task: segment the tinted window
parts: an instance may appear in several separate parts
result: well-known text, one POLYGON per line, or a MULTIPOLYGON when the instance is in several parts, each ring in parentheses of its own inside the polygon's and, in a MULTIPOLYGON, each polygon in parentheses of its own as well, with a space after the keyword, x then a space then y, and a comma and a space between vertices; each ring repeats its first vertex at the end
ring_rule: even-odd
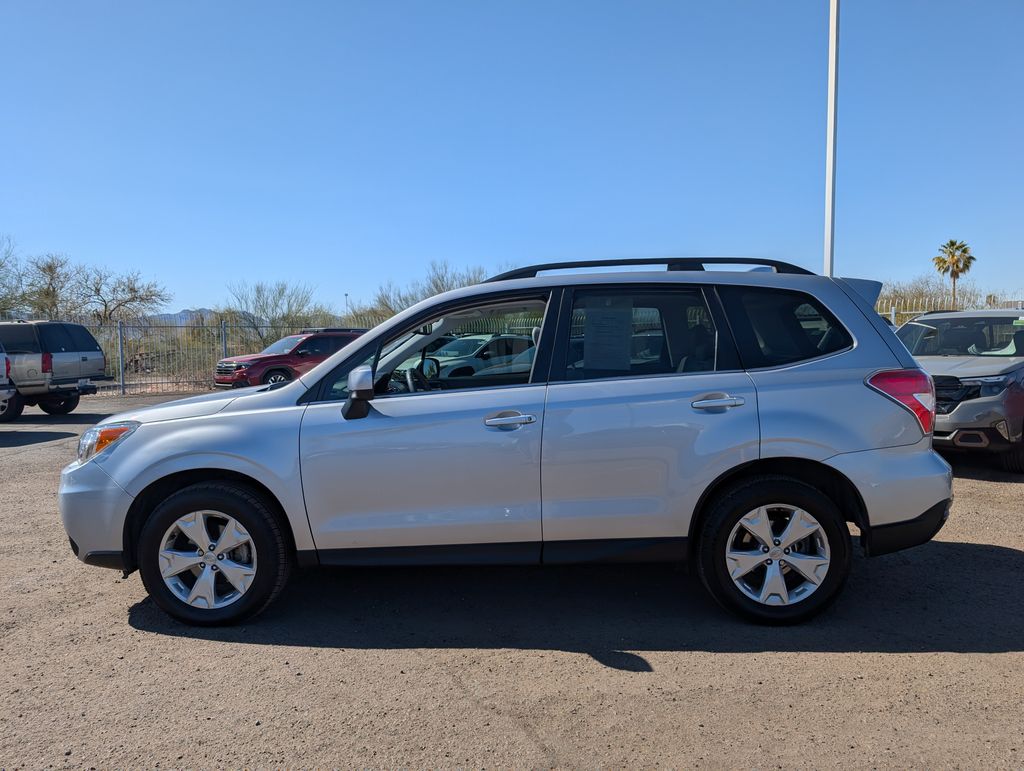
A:
POLYGON ((751 368, 782 365, 815 358, 842 350, 852 345, 852 338, 848 332, 824 306, 808 295, 798 292, 758 287, 720 287, 720 291, 736 336, 745 367, 751 368))
POLYGON ((314 337, 306 339, 298 348, 298 351, 306 350, 310 356, 326 356, 333 352, 337 348, 332 348, 331 342, 331 338, 325 337, 314 337))
POLYGON ((33 324, 0 324, 0 340, 8 354, 40 353, 40 349, 33 324))
POLYGON ((39 335, 42 345, 44 351, 55 354, 56 353, 75 352, 78 350, 63 324, 40 324, 38 327, 39 335))
POLYGON ((76 351, 102 351, 96 340, 86 328, 80 325, 74 324, 64 324, 64 328, 70 336, 76 351))
POLYGON ((673 290, 588 290, 575 292, 569 338, 566 347, 566 379, 575 380, 614 377, 706 372, 733 367, 734 363, 720 360, 719 335, 700 289, 681 288, 673 290))

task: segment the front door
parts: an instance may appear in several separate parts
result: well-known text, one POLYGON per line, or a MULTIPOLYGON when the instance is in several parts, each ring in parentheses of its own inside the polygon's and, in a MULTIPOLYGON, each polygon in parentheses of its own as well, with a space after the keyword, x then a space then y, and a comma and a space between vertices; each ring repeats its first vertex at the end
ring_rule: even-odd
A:
POLYGON ((671 287, 579 290, 574 293, 571 319, 563 328, 553 364, 546 408, 542 466, 544 562, 557 562, 620 557, 670 558, 681 555, 695 506, 703 491, 723 472, 758 457, 759 436, 756 392, 748 375, 739 369, 732 341, 720 333, 701 288, 671 287))
POLYGON ((541 545, 540 456, 546 386, 527 371, 483 373, 456 378, 433 376, 431 366, 412 372, 439 336, 505 332, 511 326, 530 329, 543 323, 546 301, 532 298, 503 300, 481 307, 479 298, 471 308, 452 308, 432 319, 421 320, 369 350, 363 350, 328 376, 303 418, 300 436, 301 473, 308 517, 322 563, 538 562, 541 545), (363 363, 374 365, 378 392, 365 417, 345 419, 342 415, 348 371, 363 363))

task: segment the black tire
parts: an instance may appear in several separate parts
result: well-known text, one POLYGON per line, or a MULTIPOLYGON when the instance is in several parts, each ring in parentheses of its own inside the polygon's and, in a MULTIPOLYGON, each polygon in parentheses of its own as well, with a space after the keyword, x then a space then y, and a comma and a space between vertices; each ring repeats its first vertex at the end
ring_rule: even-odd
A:
POLYGON ((281 369, 274 369, 265 373, 261 380, 263 384, 270 384, 273 382, 287 382, 292 380, 292 375, 289 371, 281 369), (274 380, 278 377, 283 378, 282 380, 274 380))
POLYGON ((1001 462, 1004 469, 1011 473, 1024 474, 1024 447, 1016 447, 1001 454, 1001 462))
POLYGON ((70 413, 76 409, 80 402, 80 395, 76 393, 64 397, 56 398, 48 398, 39 402, 40 409, 50 415, 65 415, 70 413))
POLYGON ((10 398, 5 401, 0 402, 0 423, 11 422, 17 419, 22 414, 24 407, 24 403, 20 395, 16 391, 10 398))
POLYGON ((152 513, 143 527, 137 544, 137 559, 142 580, 149 595, 160 608, 176 619, 190 625, 211 626, 233 624, 255 616, 266 608, 284 588, 291 569, 292 557, 286 537, 266 501, 253 491, 243 486, 225 482, 204 482, 187 487, 165 499, 152 513), (180 518, 199 510, 217 511, 233 517, 250 533, 256 554, 256 574, 251 585, 237 600, 221 608, 206 609, 193 607, 177 597, 162 579, 158 555, 164 534, 180 518))
POLYGON ((851 559, 851 540, 846 522, 833 501, 815 488, 803 482, 784 476, 766 475, 742 481, 713 501, 698 537, 697 568, 702 582, 719 604, 746 619, 763 624, 782 625, 799 623, 821 612, 835 600, 844 585, 850 571, 851 559), (830 561, 824 580, 805 598, 788 605, 767 605, 749 597, 737 587, 730 575, 725 555, 731 533, 741 518, 759 507, 773 504, 785 504, 798 507, 817 519, 828 543, 830 561))

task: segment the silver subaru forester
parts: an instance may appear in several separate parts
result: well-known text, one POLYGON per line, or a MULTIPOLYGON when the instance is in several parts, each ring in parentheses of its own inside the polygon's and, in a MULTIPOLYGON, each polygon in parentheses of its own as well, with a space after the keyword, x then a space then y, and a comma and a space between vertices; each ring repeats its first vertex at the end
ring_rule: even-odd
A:
POLYGON ((868 556, 924 544, 943 526, 951 500, 951 469, 931 448, 935 401, 932 382, 871 306, 880 286, 875 282, 825 278, 775 260, 658 260, 667 270, 615 271, 633 260, 537 265, 429 299, 389 320, 292 382, 185 399, 112 417, 88 430, 60 482, 60 510, 74 552, 86 563, 140 573, 150 597, 169 614, 192 625, 224 624, 254 616, 284 588, 292 565, 557 564, 608 561, 688 561, 719 604, 755 622, 795 624, 833 602, 851 570, 851 522, 868 556), (517 364, 448 375, 431 352, 434 341, 470 335, 528 336, 533 353, 517 364), (751 271, 724 270, 716 262, 755 263, 751 271), (596 266, 604 272, 556 272, 596 266))

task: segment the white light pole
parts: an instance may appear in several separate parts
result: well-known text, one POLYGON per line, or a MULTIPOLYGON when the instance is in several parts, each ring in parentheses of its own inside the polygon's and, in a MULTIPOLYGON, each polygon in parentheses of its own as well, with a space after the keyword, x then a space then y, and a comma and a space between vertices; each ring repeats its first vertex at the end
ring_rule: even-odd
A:
POLYGON ((825 217, 824 244, 824 276, 834 276, 834 236, 835 214, 835 160, 838 66, 839 22, 839 0, 830 0, 828 79, 826 156, 825 217))

